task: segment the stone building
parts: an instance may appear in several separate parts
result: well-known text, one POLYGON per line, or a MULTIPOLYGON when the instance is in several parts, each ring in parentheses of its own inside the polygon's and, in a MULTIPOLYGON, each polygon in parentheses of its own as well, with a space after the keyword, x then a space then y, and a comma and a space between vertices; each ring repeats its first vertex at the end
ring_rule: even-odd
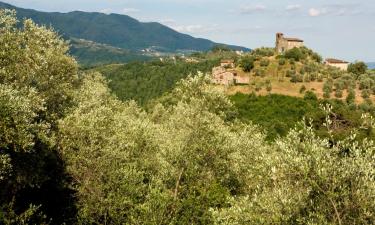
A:
POLYGON ((330 58, 327 58, 324 63, 326 65, 334 67, 341 69, 339 70, 347 71, 349 64, 350 63, 342 60, 330 58))
POLYGON ((238 84, 248 84, 249 82, 249 77, 245 76, 238 76, 237 72, 235 70, 231 69, 227 69, 223 66, 217 66, 219 67, 214 67, 212 70, 212 82, 215 84, 228 86, 238 84))
POLYGON ((235 67, 234 60, 230 59, 228 60, 221 60, 221 67, 229 68, 233 68, 235 67))
POLYGON ((282 33, 277 33, 276 36, 276 50, 279 54, 294 48, 297 47, 297 48, 305 46, 304 45, 304 41, 300 39, 296 38, 292 38, 284 37, 284 34, 282 33))

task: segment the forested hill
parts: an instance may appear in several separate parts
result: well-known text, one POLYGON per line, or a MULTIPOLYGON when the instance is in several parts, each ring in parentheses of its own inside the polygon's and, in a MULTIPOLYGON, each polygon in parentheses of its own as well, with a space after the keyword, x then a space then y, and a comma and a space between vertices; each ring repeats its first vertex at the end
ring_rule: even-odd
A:
MULTIPOLYGON (((66 13, 62 13, 52 12, 52 13, 20 8, 1 2, 0 3, 0 8, 16 9, 18 18, 30 18, 39 24, 43 24, 52 25, 56 30, 70 38, 72 37, 84 39, 125 49, 136 50, 144 49, 152 47, 160 51, 174 52, 178 50, 185 50, 206 51, 218 44, 207 39, 197 38, 184 34, 178 32, 168 27, 156 22, 144 23, 125 15, 115 14, 92 13, 77 11, 66 13)), ((249 50, 247 48, 236 46, 229 46, 237 50, 249 50)))

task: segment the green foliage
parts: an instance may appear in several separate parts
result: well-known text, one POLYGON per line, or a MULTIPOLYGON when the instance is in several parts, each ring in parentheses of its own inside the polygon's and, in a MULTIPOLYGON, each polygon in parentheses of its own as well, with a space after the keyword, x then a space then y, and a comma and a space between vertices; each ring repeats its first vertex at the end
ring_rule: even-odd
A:
POLYGON ((264 58, 264 60, 263 58, 260 62, 260 66, 265 67, 269 66, 270 62, 269 59, 264 58))
POLYGON ((216 46, 212 47, 211 51, 214 52, 227 52, 232 50, 227 46, 225 45, 214 45, 216 46))
POLYGON ((240 62, 240 66, 243 70, 245 72, 249 72, 254 68, 254 64, 255 58, 252 56, 245 56, 243 57, 242 57, 240 62))
MULTIPOLYGON (((375 192, 373 179, 374 169, 371 164, 373 163, 374 145, 366 141, 359 143, 354 140, 355 135, 348 136, 343 142, 331 144, 328 139, 322 139, 316 136, 312 128, 301 123, 301 128, 295 129, 289 133, 287 137, 278 139, 272 153, 268 152, 258 157, 259 164, 253 165, 257 175, 263 180, 262 184, 255 182, 249 188, 249 194, 228 199, 232 207, 225 209, 214 209, 213 214, 216 219, 216 224, 355 224, 371 224, 374 218, 374 202, 372 197, 375 192)), ((330 111, 327 110, 327 127, 333 122, 329 119, 330 111)))
MULTIPOLYGON (((276 95, 261 96, 237 94, 229 98, 210 83, 210 78, 202 74, 186 75, 202 68, 208 70, 218 62, 208 61, 201 63, 163 62, 135 63, 127 65, 112 65, 101 68, 110 81, 97 72, 82 73, 79 80, 75 61, 67 55, 67 44, 52 31, 26 20, 23 25, 17 25, 13 12, 0 11, 0 52, 1 56, 0 89, 0 224, 336 224, 372 224, 375 219, 374 118, 374 107, 369 100, 360 106, 363 111, 353 109, 341 101, 319 101, 312 93, 306 92, 305 99, 276 95), (148 88, 158 83, 150 78, 155 74, 170 82, 170 86, 160 85, 158 90, 170 90, 148 104, 147 111, 132 101, 123 101, 112 94, 110 86, 121 73, 126 74, 118 80, 134 81, 140 74, 148 88), (169 78, 168 71, 178 74, 169 78), (264 133, 253 123, 265 128, 264 133), (308 120, 298 123, 304 117, 308 120)), ((134 94, 145 102, 151 98, 144 98, 134 94)), ((264 82, 268 90, 271 81, 264 82)), ((309 51, 302 48, 304 54, 309 51)), ((333 81, 327 83, 332 87, 333 81)))
POLYGON ((335 97, 338 98, 342 98, 343 97, 343 93, 342 89, 336 89, 335 93, 335 97))
POLYGON ((315 93, 311 91, 306 91, 304 95, 304 100, 311 101, 317 101, 318 99, 315 93))
POLYGON ((363 62, 359 61, 360 62, 351 63, 348 67, 348 72, 352 73, 358 76, 365 73, 367 69, 367 65, 363 62))
POLYGON ((71 38, 71 43, 70 41, 71 46, 69 50, 70 54, 74 56, 82 67, 91 67, 96 66, 113 63, 125 63, 135 61, 147 61, 153 58, 152 57, 143 55, 137 52, 113 47, 108 45, 101 44, 90 41, 79 39, 71 38))
POLYGON ((144 62, 135 62, 122 65, 112 65, 95 68, 94 70, 102 73, 109 81, 109 86, 116 96, 123 101, 132 99, 143 105, 147 104, 151 100, 162 96, 166 92, 171 91, 177 82, 181 79, 185 78, 190 74, 194 74, 198 71, 207 72, 211 72, 212 68, 218 64, 220 60, 207 60, 197 63, 188 63, 178 59, 176 62, 172 61, 158 62, 160 61, 144 62))
POLYGON ((54 31, 36 25, 30 20, 25 20, 20 24, 15 18, 15 12, 7 10, 0 10, 0 122, 0 206, 1 210, 0 223, 19 224, 42 224, 45 215, 48 219, 53 219, 56 223, 71 222, 75 219, 74 205, 67 205, 74 203, 73 193, 66 183, 68 179, 55 148, 58 120, 65 116, 69 107, 73 106, 73 90, 78 85, 77 65, 73 59, 67 55, 68 46, 54 31))
POLYGON ((281 58, 278 60, 278 64, 281 66, 285 65, 286 63, 286 59, 285 58, 281 58))
POLYGON ((350 89, 348 92, 348 94, 346 98, 346 102, 349 104, 350 104, 355 102, 355 91, 354 89, 350 89))
POLYGON ((261 48, 257 48, 252 50, 251 53, 251 54, 255 56, 266 57, 270 57, 275 55, 275 50, 274 48, 262 47, 261 48))
POLYGON ((302 52, 301 48, 294 48, 289 50, 284 53, 285 58, 290 59, 297 61, 299 61, 306 58, 306 55, 302 52))
POLYGON ((316 101, 307 102, 302 99, 298 98, 273 94, 266 96, 247 95, 238 93, 230 98, 232 100, 238 110, 239 118, 244 121, 251 121, 262 126, 267 132, 267 139, 270 140, 274 139, 278 135, 286 135, 289 129, 295 125, 307 112, 313 110, 317 105, 316 101))

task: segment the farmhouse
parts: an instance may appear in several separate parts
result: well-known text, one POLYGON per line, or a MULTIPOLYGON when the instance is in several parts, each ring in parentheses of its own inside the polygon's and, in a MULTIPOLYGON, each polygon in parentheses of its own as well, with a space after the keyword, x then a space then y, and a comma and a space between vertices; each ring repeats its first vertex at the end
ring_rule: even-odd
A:
POLYGON ((233 68, 235 67, 234 60, 230 59, 228 60, 221 60, 221 65, 219 66, 223 67, 228 68, 233 68))
POLYGON ((232 69, 235 67, 234 62, 235 61, 230 61, 232 62, 224 63, 222 61, 221 65, 212 69, 212 82, 215 84, 228 86, 238 84, 248 84, 249 82, 249 77, 245 76, 240 76, 238 75, 236 70, 232 69))
POLYGON ((326 65, 338 68, 341 70, 346 71, 348 68, 349 64, 350 63, 342 60, 330 58, 327 58, 324 63, 326 65))
POLYGON ((296 38, 290 38, 284 37, 284 34, 282 33, 277 33, 276 36, 276 49, 277 53, 284 53, 284 52, 294 48, 297 47, 297 48, 305 46, 304 45, 304 41, 300 39, 296 38))

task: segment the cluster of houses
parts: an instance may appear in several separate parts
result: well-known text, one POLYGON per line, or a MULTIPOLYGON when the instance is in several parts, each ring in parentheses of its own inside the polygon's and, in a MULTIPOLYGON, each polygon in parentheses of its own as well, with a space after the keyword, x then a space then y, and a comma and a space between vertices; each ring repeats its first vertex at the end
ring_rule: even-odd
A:
MULTIPOLYGON (((235 64, 234 60, 222 60, 220 66, 212 68, 212 73, 213 83, 228 86, 238 84, 249 84, 249 76, 239 76, 235 69, 235 64)), ((282 54, 291 49, 295 48, 299 48, 304 46, 304 41, 298 38, 284 37, 284 33, 276 33, 276 42, 275 49, 278 54, 282 54)), ((342 60, 331 58, 327 58, 324 62, 325 65, 335 67, 341 70, 346 71, 349 65, 349 62, 342 60)))
POLYGON ((220 66, 212 68, 213 83, 228 86, 238 84, 249 84, 249 77, 247 76, 239 76, 235 69, 235 65, 234 60, 222 60, 220 66))

